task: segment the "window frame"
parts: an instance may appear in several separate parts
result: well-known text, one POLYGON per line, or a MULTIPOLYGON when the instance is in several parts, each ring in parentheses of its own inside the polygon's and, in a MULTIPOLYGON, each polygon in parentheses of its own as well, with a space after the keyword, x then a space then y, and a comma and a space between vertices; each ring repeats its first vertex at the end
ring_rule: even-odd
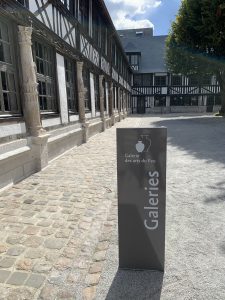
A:
MULTIPOLYGON (((56 72, 56 52, 54 48, 46 42, 36 37, 33 37, 32 42, 33 59, 36 65, 36 71, 38 86, 38 94, 40 111, 41 115, 46 114, 57 113, 59 112, 58 105, 57 93, 56 72), (38 72, 39 65, 37 63, 36 47, 36 43, 37 43, 43 47, 45 47, 45 48, 44 52, 42 47, 43 54, 47 52, 45 50, 49 51, 50 57, 52 58, 51 63, 51 67, 49 70, 49 64, 45 64, 48 63, 50 62, 45 58, 47 57, 38 57, 41 63, 42 61, 43 63, 43 71, 45 72, 47 67, 49 73, 50 69, 51 71, 50 76, 48 72, 48 74, 43 74, 38 72), (40 89, 41 87, 40 83, 44 83, 45 82, 45 89, 46 93, 41 95, 40 93, 40 89), (43 110, 42 105, 48 104, 49 99, 50 97, 51 104, 51 108, 44 109, 43 110), (43 99, 40 98, 44 98, 48 98, 46 103, 43 99), (47 85, 48 83, 49 87, 47 89, 47 85), (47 93, 50 91, 50 95, 47 93)), ((43 91, 44 90, 43 85, 42 84, 43 91)))
POLYGON ((167 76, 165 75, 158 75, 154 77, 154 86, 158 86, 165 87, 167 86, 167 76), (165 84, 163 84, 164 82, 163 80, 165 79, 165 84), (156 82, 156 80, 159 80, 159 82, 156 82))
POLYGON ((95 73, 93 73, 94 84, 94 88, 95 104, 95 110, 96 112, 100 112, 100 93, 99 88, 100 90, 99 81, 99 75, 95 73))
POLYGON ((78 102, 77 83, 77 78, 75 61, 70 58, 64 56, 65 74, 66 92, 67 96, 68 110, 69 114, 78 114, 78 102), (68 89, 70 90, 70 95, 73 97, 69 97, 68 93, 68 89), (68 66, 68 61, 71 67, 70 69, 66 66, 68 66), (69 81, 67 80, 68 76, 70 76, 70 80, 69 81), (73 105, 69 105, 73 103, 73 105))
POLYGON ((11 23, 3 17, 1 15, 0 22, 6 26, 7 30, 7 37, 8 41, 4 41, 2 38, 0 43, 4 44, 5 43, 9 45, 10 62, 0 61, 0 117, 10 117, 21 116, 22 112, 20 97, 19 88, 19 72, 18 63, 15 56, 18 56, 18 53, 16 45, 17 43, 17 37, 15 33, 16 32, 16 25, 11 23), (10 110, 6 110, 5 107, 4 94, 9 95, 8 101, 8 105, 12 107, 16 107, 16 109, 10 110), (3 90, 3 86, 2 73, 5 73, 6 77, 5 83, 7 88, 3 90), (14 94, 14 102, 10 98, 10 94, 14 94), (9 76, 13 76, 13 80, 11 77, 12 81, 11 81, 9 76))
POLYGON ((180 75, 171 75, 171 86, 182 86, 182 76, 180 75))
POLYGON ((88 67, 84 65, 83 68, 82 72, 82 76, 84 87, 86 90, 86 94, 85 92, 84 99, 85 113, 90 113, 91 111, 91 103, 90 86, 90 71, 88 67), (86 75, 85 77, 83 76, 86 75))

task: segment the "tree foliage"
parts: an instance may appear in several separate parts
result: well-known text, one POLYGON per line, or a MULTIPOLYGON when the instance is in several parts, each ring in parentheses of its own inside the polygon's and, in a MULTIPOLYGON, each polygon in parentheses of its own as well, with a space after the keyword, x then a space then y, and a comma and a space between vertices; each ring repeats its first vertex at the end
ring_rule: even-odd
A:
POLYGON ((176 19, 172 24, 170 32, 167 39, 167 52, 166 57, 167 65, 170 71, 176 73, 181 73, 185 75, 196 74, 200 76, 203 74, 213 74, 217 76, 221 89, 222 107, 222 111, 225 112, 225 0, 183 0, 176 19))

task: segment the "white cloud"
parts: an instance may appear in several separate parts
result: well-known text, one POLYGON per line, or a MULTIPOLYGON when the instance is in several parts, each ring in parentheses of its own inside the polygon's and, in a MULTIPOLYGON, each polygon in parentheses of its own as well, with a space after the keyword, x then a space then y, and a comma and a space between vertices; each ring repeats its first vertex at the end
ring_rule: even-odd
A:
POLYGON ((134 20, 128 17, 124 11, 120 11, 117 15, 117 17, 114 22, 115 27, 118 29, 132 29, 145 28, 154 27, 154 25, 148 19, 134 20))
POLYGON ((154 9, 161 5, 162 1, 160 0, 105 0, 107 6, 110 14, 115 25, 116 29, 128 29, 135 28, 133 29, 148 27, 154 27, 153 23, 145 16, 154 9))

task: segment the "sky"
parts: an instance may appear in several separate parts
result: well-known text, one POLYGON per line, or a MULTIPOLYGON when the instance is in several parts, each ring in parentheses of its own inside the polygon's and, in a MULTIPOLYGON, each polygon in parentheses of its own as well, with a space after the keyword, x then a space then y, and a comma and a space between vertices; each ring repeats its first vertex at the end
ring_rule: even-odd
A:
POLYGON ((167 35, 170 29, 171 22, 174 20, 180 6, 182 0, 105 0, 106 5, 116 28, 117 29, 134 29, 146 27, 154 27, 154 35, 167 35))

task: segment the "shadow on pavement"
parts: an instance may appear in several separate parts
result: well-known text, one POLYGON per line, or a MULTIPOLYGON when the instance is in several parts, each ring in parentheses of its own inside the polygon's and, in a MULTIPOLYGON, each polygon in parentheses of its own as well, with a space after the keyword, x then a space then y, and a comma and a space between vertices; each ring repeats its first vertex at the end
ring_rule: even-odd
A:
POLYGON ((225 183, 224 181, 220 181, 222 182, 219 182, 214 185, 210 185, 209 187, 210 189, 215 191, 216 192, 216 196, 214 197, 207 198, 205 201, 205 203, 209 204, 212 203, 216 203, 225 202, 225 183))
POLYGON ((164 273, 155 271, 144 271, 122 270, 118 270, 113 281, 105 300, 138 300, 142 300, 146 299, 150 300, 160 300, 161 292, 163 283, 163 279, 164 273))
POLYGON ((168 128, 168 143, 183 150, 187 152, 187 154, 195 156, 198 159, 202 159, 206 160, 210 163, 215 161, 221 163, 225 165, 225 157, 224 153, 225 145, 225 118, 201 117, 193 117, 191 116, 183 118, 183 115, 178 118, 170 118, 154 121, 150 124, 151 128, 152 126, 158 127, 163 126, 168 128))

